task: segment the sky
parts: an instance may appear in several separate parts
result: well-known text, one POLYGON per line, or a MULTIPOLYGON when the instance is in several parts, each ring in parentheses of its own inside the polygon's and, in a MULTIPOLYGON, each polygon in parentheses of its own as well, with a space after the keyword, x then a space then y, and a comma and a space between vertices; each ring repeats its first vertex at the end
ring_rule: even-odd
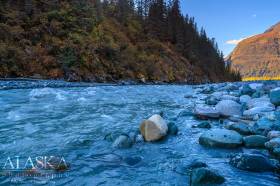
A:
POLYGON ((199 27, 204 27, 207 33, 210 38, 214 37, 218 43, 219 47, 223 52, 226 57, 235 48, 237 43, 243 39, 254 35, 262 33, 266 30, 280 21, 280 0, 181 0, 182 13, 190 15, 194 17, 199 27))

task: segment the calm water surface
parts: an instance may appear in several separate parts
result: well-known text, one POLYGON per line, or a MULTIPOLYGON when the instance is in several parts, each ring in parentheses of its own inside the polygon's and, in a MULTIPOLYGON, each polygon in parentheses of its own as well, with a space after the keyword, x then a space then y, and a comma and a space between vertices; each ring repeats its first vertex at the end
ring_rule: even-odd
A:
MULTIPOLYGON (((195 100, 183 98, 187 93, 193 91, 191 86, 107 86, 27 89, 0 90, 0 141, 1 167, 8 156, 13 157, 17 156, 24 157, 48 156, 53 155, 63 157, 71 166, 70 170, 61 178, 46 178, 38 177, 33 179, 24 177, 13 178, 0 176, 0 184, 7 185, 14 183, 25 185, 143 185, 188 185, 189 180, 184 167, 194 159, 205 161, 211 167, 227 178, 227 182, 223 185, 247 185, 270 186, 279 185, 279 178, 271 173, 249 173, 235 169, 228 164, 228 156, 232 151, 202 148, 198 143, 198 137, 204 129, 192 129, 191 126, 199 122, 186 113, 193 107, 195 100), (104 140, 104 136, 109 133, 126 133, 137 130, 141 121, 156 113, 163 112, 166 120, 175 122, 179 129, 179 134, 174 137, 169 137, 160 143, 149 143, 135 144, 131 149, 119 150, 112 148, 112 144, 104 140), (141 160, 137 163, 130 163, 132 159, 141 160)), ((239 149, 234 152, 247 150, 239 149)))

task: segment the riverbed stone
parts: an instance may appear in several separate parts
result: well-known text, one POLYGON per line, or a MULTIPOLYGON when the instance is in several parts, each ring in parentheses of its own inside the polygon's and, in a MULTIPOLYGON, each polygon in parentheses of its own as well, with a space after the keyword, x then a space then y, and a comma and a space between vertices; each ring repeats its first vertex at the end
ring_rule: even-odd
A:
POLYGON ((219 102, 216 106, 217 107, 215 107, 218 112, 223 116, 229 117, 230 116, 238 115, 242 115, 242 106, 236 102, 231 100, 223 100, 219 102))
POLYGON ((192 170, 197 168, 208 167, 208 165, 204 162, 197 160, 192 161, 188 166, 187 165, 188 170, 192 170))
POLYGON ((274 126, 274 121, 272 121, 265 117, 263 117, 257 121, 252 127, 251 129, 252 133, 257 134, 264 135, 262 136, 267 136, 268 133, 272 130, 273 130, 274 126))
POLYGON ((269 94, 270 98, 271 103, 277 106, 280 106, 280 87, 277 88, 270 91, 270 96, 269 94))
POLYGON ((191 176, 191 184, 192 186, 205 185, 214 185, 221 184, 225 182, 225 178, 219 174, 218 175, 217 171, 210 170, 209 168, 198 168, 193 170, 192 169, 191 176))
POLYGON ((239 98, 231 95, 223 95, 221 98, 221 100, 231 100, 236 102, 239 101, 239 98))
POLYGON ((219 102, 219 98, 218 100, 217 98, 213 96, 210 96, 206 98, 205 103, 208 105, 215 105, 219 102))
POLYGON ((280 137, 276 138, 274 138, 269 141, 265 143, 265 147, 270 150, 272 150, 276 148, 280 148, 280 137))
POLYGON ((279 138, 280 136, 280 131, 270 131, 267 136, 269 138, 267 139, 279 138))
POLYGON ((118 138, 117 137, 115 141, 114 141, 112 146, 115 148, 119 148, 121 149, 126 148, 130 148, 132 145, 133 144, 132 141, 129 136, 124 135, 120 135, 118 138))
POLYGON ((220 115, 218 111, 214 108, 213 107, 201 106, 196 106, 194 110, 194 114, 197 118, 202 119, 210 119, 208 118, 216 119, 220 117, 220 115))
POLYGON ((251 127, 247 124, 243 123, 234 123, 228 126, 229 131, 230 130, 233 130, 237 132, 242 135, 248 135, 252 134, 250 128, 251 127))
POLYGON ((266 113, 271 112, 275 110, 275 108, 271 107, 263 106, 265 107, 255 107, 248 110, 245 110, 243 113, 244 116, 249 117, 253 117, 255 115, 264 116, 266 113))
POLYGON ((230 158, 230 164, 234 167, 238 168, 238 169, 247 171, 256 172, 265 172, 274 171, 276 168, 273 162, 265 156, 261 154, 254 154, 240 153, 242 154, 237 154, 230 158))
POLYGON ((244 103, 247 104, 252 98, 248 95, 243 95, 241 96, 240 96, 239 101, 240 103, 244 103))
POLYGON ((213 129, 203 133, 199 138, 199 143, 204 146, 222 148, 234 148, 238 147, 242 145, 242 136, 238 133, 235 131, 224 129, 213 129))
POLYGON ((265 146, 265 144, 268 140, 268 138, 264 136, 258 135, 253 135, 244 137, 243 136, 243 140, 245 147, 250 148, 264 148, 265 146))
POLYGON ((248 84, 246 84, 242 86, 241 91, 240 90, 241 95, 247 95, 252 96, 252 94, 257 90, 252 89, 248 84))
POLYGON ((168 134, 173 135, 177 135, 178 131, 178 127, 174 124, 176 123, 171 122, 169 123, 168 124, 168 134))
POLYGON ((210 122, 206 121, 202 121, 204 122, 201 122, 198 124, 193 125, 192 127, 195 128, 203 128, 210 129, 211 127, 211 126, 210 122))
POLYGON ((140 129, 141 133, 145 140, 146 141, 150 142, 159 140, 166 136, 168 131, 168 126, 163 118, 159 115, 154 115, 149 118, 149 119, 142 122, 140 126, 140 129))

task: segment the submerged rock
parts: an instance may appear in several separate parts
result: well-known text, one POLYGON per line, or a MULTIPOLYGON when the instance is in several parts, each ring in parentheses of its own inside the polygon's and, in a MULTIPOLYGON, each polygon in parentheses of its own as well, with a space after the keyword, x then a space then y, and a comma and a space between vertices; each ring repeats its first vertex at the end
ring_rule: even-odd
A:
POLYGON ((242 145, 242 136, 238 133, 235 131, 224 129, 215 129, 207 131, 200 136, 199 141, 200 144, 206 146, 210 147, 227 148, 234 148, 238 147, 242 145))
POLYGON ((206 185, 221 184, 225 182, 225 178, 219 174, 215 171, 213 171, 208 168, 199 168, 192 170, 191 175, 191 184, 192 186, 201 185, 206 185))
POLYGON ((114 142, 112 146, 115 148, 121 148, 119 149, 125 148, 129 148, 133 145, 132 141, 129 137, 129 136, 124 135, 120 135, 114 142))
POLYGON ((178 127, 172 122, 168 123, 168 134, 173 135, 177 135, 178 131, 178 127))
POLYGON ((205 121, 200 123, 196 125, 191 126, 194 128, 205 128, 210 129, 211 128, 211 124, 207 121, 205 121))
POLYGON ((265 144, 268 140, 268 138, 264 136, 258 135, 253 135, 245 137, 243 139, 245 147, 252 148, 264 148, 265 146, 265 144))
POLYGON ((198 160, 194 160, 194 161, 190 163, 187 167, 189 170, 192 170, 197 168, 208 167, 206 163, 203 162, 198 160))
POLYGON ((196 106, 194 112, 194 114, 197 118, 202 119, 207 119, 211 118, 216 119, 220 117, 220 115, 218 111, 211 107, 208 107, 196 106))
POLYGON ((280 106, 280 88, 276 88, 276 89, 271 90, 270 95, 270 99, 271 103, 272 103, 277 106, 280 106))
POLYGON ((141 123, 140 128, 141 133, 145 140, 146 141, 150 142, 159 140, 166 136, 168 131, 168 126, 163 118, 159 115, 154 115, 147 120, 146 120, 141 123))
POLYGON ((227 116, 242 115, 242 106, 236 102, 231 100, 223 100, 219 102, 216 106, 217 107, 215 107, 218 112, 223 116, 227 116))
POLYGON ((248 171, 257 172, 265 172, 274 171, 276 168, 273 162, 265 156, 261 154, 248 154, 244 153, 242 154, 238 154, 234 156, 230 159, 230 164, 235 167, 239 169, 248 171))

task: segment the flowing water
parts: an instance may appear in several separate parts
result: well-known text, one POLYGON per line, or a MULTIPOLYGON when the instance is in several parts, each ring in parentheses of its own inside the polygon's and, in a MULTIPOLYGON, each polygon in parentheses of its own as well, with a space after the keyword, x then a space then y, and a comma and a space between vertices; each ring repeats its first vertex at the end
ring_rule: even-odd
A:
POLYGON ((0 184, 5 185, 13 184, 32 185, 102 185, 189 185, 189 178, 185 169, 187 164, 196 159, 206 162, 210 167, 224 176, 227 180, 224 185, 247 185, 270 186, 279 185, 279 179, 272 173, 251 173, 235 169, 228 164, 228 155, 234 152, 245 151, 244 149, 231 150, 209 149, 203 147, 198 144, 198 136, 206 129, 194 129, 190 126, 199 122, 188 113, 194 104, 195 99, 187 99, 183 96, 192 91, 192 86, 180 86, 170 85, 158 86, 154 85, 146 86, 112 86, 74 87, 68 86, 56 88, 42 88, 16 89, 17 82, 13 82, 13 89, 6 88, 0 91, 0 164, 2 168, 8 156, 12 158, 18 156, 22 157, 55 156, 64 157, 65 161, 70 164, 70 169, 60 177, 20 177, 4 176, 0 177, 0 184), (143 119, 163 111, 165 120, 175 122, 179 129, 179 134, 175 136, 170 136, 163 141, 156 143, 142 143, 136 144, 130 149, 114 149, 111 142, 104 140, 104 136, 109 133, 128 133, 136 130, 143 119))

